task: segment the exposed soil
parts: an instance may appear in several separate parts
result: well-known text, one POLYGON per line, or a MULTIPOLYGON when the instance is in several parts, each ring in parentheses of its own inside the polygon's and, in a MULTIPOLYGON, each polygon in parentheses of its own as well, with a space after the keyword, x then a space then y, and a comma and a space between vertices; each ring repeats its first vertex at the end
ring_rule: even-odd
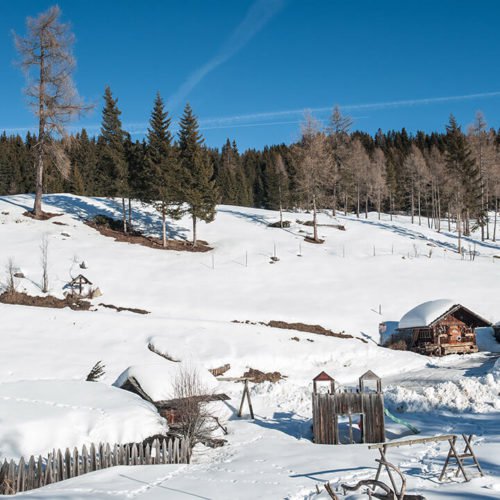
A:
POLYGON ((148 236, 137 230, 131 229, 127 233, 123 232, 122 222, 103 215, 96 215, 93 219, 85 221, 86 224, 96 230, 101 234, 108 237, 113 237, 116 241, 125 242, 133 244, 137 244, 151 248, 166 250, 184 251, 193 252, 207 252, 213 249, 208 244, 208 243, 202 240, 198 240, 196 246, 193 246, 191 242, 180 240, 167 240, 167 246, 164 247, 161 239, 148 236))
MULTIPOLYGON (((262 322, 253 322, 248 320, 244 321, 233 320, 232 322, 235 323, 257 325, 262 325, 274 328, 293 330, 327 336, 345 339, 356 339, 364 343, 368 343, 366 340, 343 332, 334 332, 319 325, 315 325, 300 323, 290 323, 283 321, 272 320, 268 323, 262 322)), ((299 339, 297 337, 290 339, 293 340, 299 339)), ((306 340, 313 341, 308 339, 306 340)))
POLYGON ((44 220, 48 220, 54 217, 62 216, 63 214, 59 213, 55 213, 43 212, 38 216, 34 216, 36 215, 31 211, 27 211, 23 213, 23 215, 32 219, 44 221, 44 220))
POLYGON ((52 296, 31 296, 23 292, 19 292, 5 292, 0 295, 0 302, 5 304, 31 306, 40 307, 55 308, 60 309, 68 307, 74 310, 89 310, 91 306, 90 302, 69 296, 64 299, 60 299, 52 296))
POLYGON ((268 226, 268 227, 273 228, 290 228, 291 225, 290 221, 286 220, 284 220, 281 225, 280 221, 278 221, 273 223, 269 223, 268 226))
POLYGON ((315 239, 311 237, 307 236, 303 239, 307 242, 316 244, 320 244, 324 243, 324 240, 320 239, 315 239))
POLYGON ((60 221, 54 221, 51 223, 57 225, 62 226, 68 226, 68 224, 60 221))
POLYGON ((173 358, 166 353, 164 353, 156 349, 154 345, 151 343, 148 344, 148 349, 152 352, 160 356, 169 361, 174 362, 180 362, 180 360, 176 359, 173 358))
POLYGON ((100 303, 99 306, 116 310, 118 312, 126 311, 138 314, 150 314, 150 311, 144 310, 145 309, 135 308, 121 307, 110 304, 108 304, 100 303))
MULTIPOLYGON (((318 222, 317 227, 327 227, 334 228, 339 230, 344 231, 346 230, 345 226, 340 224, 319 224, 318 222)), ((310 220, 308 221, 304 221, 296 220, 297 223, 310 227, 314 227, 314 222, 310 220)))
POLYGON ((272 383, 275 383, 285 378, 280 372, 268 372, 266 373, 256 369, 250 368, 243 375, 242 377, 251 378, 253 383, 260 383, 268 381, 272 383))

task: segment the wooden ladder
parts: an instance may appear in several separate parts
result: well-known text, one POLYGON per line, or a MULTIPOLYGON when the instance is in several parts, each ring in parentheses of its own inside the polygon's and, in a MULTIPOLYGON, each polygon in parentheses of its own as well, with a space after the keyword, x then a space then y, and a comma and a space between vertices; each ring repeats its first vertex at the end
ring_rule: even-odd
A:
POLYGON ((465 444, 464 453, 457 453, 456 444, 457 435, 449 439, 450 447, 443 469, 439 479, 441 482, 445 476, 446 471, 452 460, 455 460, 458 466, 455 475, 457 478, 461 471, 465 480, 469 482, 470 478, 467 475, 465 467, 476 467, 480 474, 480 476, 485 476, 472 448, 472 444, 471 443, 473 435, 466 436, 465 434, 462 434, 465 444), (473 463, 467 464, 463 462, 468 459, 472 459, 473 463))

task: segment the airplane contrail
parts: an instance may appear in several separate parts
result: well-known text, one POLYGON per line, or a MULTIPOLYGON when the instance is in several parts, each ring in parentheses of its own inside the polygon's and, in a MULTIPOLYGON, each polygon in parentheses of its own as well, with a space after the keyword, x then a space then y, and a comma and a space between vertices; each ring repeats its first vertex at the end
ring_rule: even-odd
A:
MULTIPOLYGON (((489 92, 452 96, 434 97, 393 101, 387 101, 368 103, 344 105, 338 105, 340 109, 345 111, 366 110, 370 110, 407 107, 420 105, 424 105, 471 100, 500 96, 500 91, 489 92)), ((233 124, 235 125, 241 122, 246 123, 256 120, 275 119, 303 115, 305 110, 315 113, 331 112, 334 106, 324 106, 326 107, 306 108, 308 107, 285 110, 246 114, 235 115, 220 117, 208 118, 199 121, 206 125, 233 124)))
MULTIPOLYGON (((234 127, 232 128, 300 123, 305 110, 314 113, 332 112, 333 106, 325 106, 314 108, 301 108, 286 110, 205 118, 199 120, 200 128, 205 130, 234 127), (265 120, 274 120, 270 122, 265 120)), ((339 105, 340 109, 345 111, 368 110, 408 107, 422 105, 429 105, 450 102, 455 102, 496 97, 500 96, 500 91, 487 92, 462 95, 424 98, 356 104, 339 105)), ((133 135, 143 135, 147 132, 148 123, 125 123, 123 127, 133 135)), ((36 126, 26 127, 0 128, 7 133, 25 133, 29 131, 36 132, 36 126)), ((97 134, 101 125, 90 124, 68 127, 69 132, 77 132, 85 127, 88 131, 95 130, 97 134)), ((176 128, 177 122, 173 122, 172 126, 176 128)), ((367 118, 363 116, 357 118, 367 118)))
POLYGON ((176 109, 185 99, 192 90, 211 72, 239 52, 278 12, 284 5, 284 0, 256 0, 251 6, 244 18, 225 41, 217 53, 207 62, 193 72, 167 101, 171 109, 176 109))

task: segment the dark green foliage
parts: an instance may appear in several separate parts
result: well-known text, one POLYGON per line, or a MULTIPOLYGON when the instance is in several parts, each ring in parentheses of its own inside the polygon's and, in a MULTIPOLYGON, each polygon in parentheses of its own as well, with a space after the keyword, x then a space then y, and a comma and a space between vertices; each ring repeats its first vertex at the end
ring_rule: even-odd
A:
MULTIPOLYGON (((448 171, 449 171, 456 203, 455 209, 461 211, 463 219, 467 220, 469 215, 475 215, 479 224, 484 224, 486 215, 481 209, 482 183, 481 173, 475 161, 470 147, 455 118, 452 114, 447 126, 445 159, 448 171)), ((466 234, 469 232, 466 226, 466 234)))
POLYGON ((219 194, 214 179, 214 168, 207 149, 203 147, 203 139, 199 131, 197 120, 189 104, 187 104, 180 122, 179 138, 180 175, 182 200, 187 206, 187 212, 191 215, 193 223, 193 245, 196 245, 196 224, 198 219, 208 222, 214 221, 219 194))
POLYGON ((146 139, 147 143, 142 180, 141 200, 146 201, 155 201, 163 205, 168 205, 179 200, 180 196, 178 185, 176 181, 178 174, 178 164, 175 151, 172 142, 172 135, 170 131, 171 120, 164 107, 163 100, 158 92, 155 100, 146 139))
POLYGON ((125 154, 125 135, 120 118, 121 112, 117 106, 117 99, 113 98, 110 88, 106 87, 104 96, 105 104, 103 109, 101 131, 98 143, 98 167, 99 171, 98 178, 99 189, 104 195, 114 197, 124 197, 128 196, 129 189, 128 182, 128 167, 125 154))

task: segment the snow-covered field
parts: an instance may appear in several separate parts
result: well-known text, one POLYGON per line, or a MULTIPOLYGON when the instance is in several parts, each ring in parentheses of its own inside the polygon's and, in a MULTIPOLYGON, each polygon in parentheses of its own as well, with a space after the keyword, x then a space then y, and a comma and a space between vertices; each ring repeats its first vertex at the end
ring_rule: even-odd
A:
MULTIPOLYGON (((163 361, 148 349, 148 343, 173 358, 211 368, 231 363, 230 376, 241 376, 249 367, 266 371, 279 371, 288 378, 278 383, 251 386, 256 421, 234 417, 241 395, 241 385, 225 382, 219 389, 231 396, 228 444, 220 449, 197 449, 193 465, 115 468, 59 483, 22 496, 31 499, 287 498, 292 499, 327 498, 316 494, 316 486, 330 480, 333 485, 373 477, 377 454, 365 445, 324 446, 311 443, 311 379, 324 369, 342 384, 353 385, 368 368, 383 377, 388 408, 421 430, 421 435, 472 432, 478 436, 476 451, 487 475, 464 485, 462 481, 437 482, 447 451, 442 444, 397 449, 388 456, 406 471, 409 489, 433 498, 497 498, 500 493, 500 367, 495 364, 500 348, 487 328, 478 337, 482 353, 436 359, 377 347, 379 322, 397 321, 411 308, 424 301, 448 297, 496 323, 500 315, 500 243, 465 240, 465 248, 479 252, 474 261, 456 255, 457 235, 411 224, 408 218, 370 215, 369 219, 320 214, 321 224, 344 224, 346 231, 324 226, 319 229, 324 245, 311 245, 302 239, 312 229, 294 222, 311 218, 306 214, 284 214, 294 224, 285 230, 267 228, 267 223, 277 221, 276 212, 221 205, 214 224, 200 224, 199 237, 215 247, 210 253, 169 252, 114 241, 83 224, 82 219, 101 213, 116 216, 118 205, 112 200, 60 195, 45 196, 45 210, 64 214, 48 221, 35 221, 21 215, 32 204, 31 196, 0 197, 0 270, 10 257, 26 277, 17 283, 31 294, 40 294, 41 271, 39 246, 43 235, 48 235, 50 294, 62 297, 64 284, 81 272, 104 294, 93 302, 97 310, 87 312, 0 305, 0 458, 43 452, 44 448, 75 446, 95 440, 131 441, 162 428, 165 424, 142 400, 111 386, 130 365, 136 371, 163 361), (309 323, 352 334, 355 339, 341 339, 234 322, 276 320, 309 323), (99 359, 107 366, 101 383, 81 382, 99 359), (119 312, 97 306, 101 303, 150 310, 148 315, 119 312), (275 250, 280 261, 269 264, 275 250), (85 260, 88 269, 83 271, 77 264, 85 260)), ((152 234, 159 234, 160 220, 151 208, 134 205, 135 224, 152 234)), ((186 218, 170 228, 177 238, 190 238, 190 223, 186 218)), ((387 421, 388 439, 410 435, 406 427, 387 421)))

